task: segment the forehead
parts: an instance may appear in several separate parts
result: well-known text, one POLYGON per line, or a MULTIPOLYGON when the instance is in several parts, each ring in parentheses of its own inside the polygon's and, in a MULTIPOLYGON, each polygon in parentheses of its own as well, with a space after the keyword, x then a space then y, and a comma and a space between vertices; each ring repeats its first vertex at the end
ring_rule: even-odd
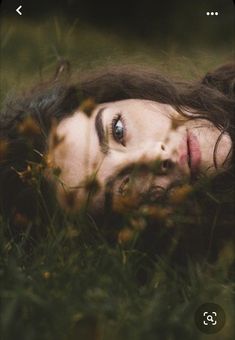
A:
POLYGON ((89 153, 90 155, 91 144, 95 149, 96 139, 94 133, 91 133, 90 119, 85 114, 78 111, 73 114, 73 116, 66 118, 59 123, 54 132, 52 132, 49 142, 49 153, 51 154, 54 166, 60 167, 61 171, 61 180, 63 180, 71 186, 76 186, 81 178, 85 176, 89 165, 88 163, 90 159, 89 153), (54 133, 59 141, 57 145, 53 145, 53 133, 54 133))

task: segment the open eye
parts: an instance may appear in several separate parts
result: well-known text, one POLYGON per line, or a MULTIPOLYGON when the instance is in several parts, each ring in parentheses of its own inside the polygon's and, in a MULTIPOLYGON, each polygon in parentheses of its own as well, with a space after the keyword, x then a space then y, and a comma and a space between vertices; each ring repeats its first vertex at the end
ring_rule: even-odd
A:
POLYGON ((125 133, 125 129, 123 121, 121 116, 119 114, 118 117, 115 117, 112 122, 112 133, 115 140, 119 143, 120 143, 125 146, 124 135, 125 133))

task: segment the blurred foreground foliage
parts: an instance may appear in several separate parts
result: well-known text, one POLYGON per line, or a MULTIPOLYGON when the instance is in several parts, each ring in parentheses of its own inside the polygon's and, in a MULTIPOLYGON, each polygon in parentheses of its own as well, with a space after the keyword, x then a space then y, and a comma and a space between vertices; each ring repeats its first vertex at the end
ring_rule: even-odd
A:
MULTIPOLYGON (((233 339, 234 335, 233 321, 235 316, 234 305, 234 219, 233 208, 234 200, 233 189, 222 193, 214 193, 210 180, 202 178, 194 187, 185 184, 177 188, 170 194, 168 203, 156 204, 146 203, 132 209, 131 199, 112 206, 114 211, 105 214, 102 218, 94 220, 85 209, 78 214, 65 214, 55 203, 47 216, 30 219, 20 213, 15 213, 13 224, 3 215, 0 221, 1 252, 0 258, 1 304, 1 331, 2 339, 80 339, 84 340, 161 339, 233 339), (220 332, 211 336, 204 335, 195 327, 194 314, 198 307, 205 302, 216 302, 226 311, 226 324, 220 332)), ((38 203, 44 207, 48 204, 40 191, 41 167, 32 165, 19 175, 22 181, 34 186, 38 195, 38 203)))

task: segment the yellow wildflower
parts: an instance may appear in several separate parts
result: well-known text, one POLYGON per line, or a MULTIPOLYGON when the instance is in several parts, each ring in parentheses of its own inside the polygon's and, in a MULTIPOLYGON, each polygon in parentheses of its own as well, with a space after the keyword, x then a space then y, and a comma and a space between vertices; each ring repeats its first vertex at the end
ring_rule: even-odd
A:
POLYGON ((51 277, 51 273, 48 271, 46 271, 42 273, 43 278, 47 280, 51 277))
POLYGON ((134 231, 132 229, 128 228, 125 228, 121 230, 118 235, 118 243, 122 244, 132 240, 134 236, 134 231))
POLYGON ((139 231, 144 230, 146 227, 146 222, 145 218, 141 217, 132 217, 130 220, 130 224, 134 230, 139 231))
POLYGON ((89 99, 85 99, 81 104, 79 108, 79 110, 83 112, 84 112, 89 118, 96 107, 96 104, 93 98, 87 98, 89 99))
POLYGON ((127 213, 132 211, 139 206, 139 198, 137 193, 127 193, 125 196, 119 195, 114 196, 113 203, 113 210, 118 213, 127 213))
POLYGON ((38 124, 32 117, 28 116, 18 125, 18 131, 23 135, 30 137, 32 137, 36 135, 39 135, 41 132, 40 128, 38 124))
POLYGON ((32 179, 32 168, 30 164, 28 164, 26 169, 22 171, 17 171, 16 169, 12 168, 18 175, 23 182, 25 182, 30 183, 32 179))
POLYGON ((147 205, 142 207, 141 211, 145 216, 158 220, 163 220, 167 219, 172 212, 172 209, 168 207, 163 207, 156 205, 147 205))
POLYGON ((180 204, 185 201, 188 197, 189 195, 193 190, 192 186, 188 184, 185 184, 185 185, 175 188, 170 194, 169 198, 169 202, 173 204, 180 204))
POLYGON ((73 226, 69 226, 67 229, 67 234, 66 234, 69 239, 72 239, 77 237, 78 235, 79 237, 79 233, 80 233, 78 229, 74 228, 73 226))

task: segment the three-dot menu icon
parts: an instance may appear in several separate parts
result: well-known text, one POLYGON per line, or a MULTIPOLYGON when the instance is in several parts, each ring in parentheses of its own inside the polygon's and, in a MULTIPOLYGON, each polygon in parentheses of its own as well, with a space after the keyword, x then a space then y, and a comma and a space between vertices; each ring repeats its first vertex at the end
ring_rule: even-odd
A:
POLYGON ((206 13, 207 16, 215 16, 213 15, 218 16, 219 14, 216 10, 215 12, 213 11, 209 12, 208 10, 206 13))

